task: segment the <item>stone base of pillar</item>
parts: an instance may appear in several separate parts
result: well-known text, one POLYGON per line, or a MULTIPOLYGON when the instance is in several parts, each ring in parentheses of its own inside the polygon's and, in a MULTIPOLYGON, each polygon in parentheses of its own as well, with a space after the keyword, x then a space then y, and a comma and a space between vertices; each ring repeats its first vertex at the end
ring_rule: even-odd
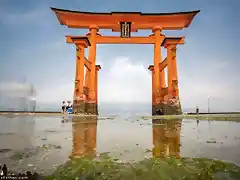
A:
POLYGON ((98 115, 98 107, 96 103, 87 103, 86 106, 86 113, 89 114, 94 115, 98 115))
POLYGON ((73 114, 85 114, 86 104, 83 100, 74 100, 73 103, 73 111, 72 109, 73 114))
POLYGON ((152 115, 159 115, 160 109, 162 109, 163 113, 163 115, 178 115, 182 114, 181 104, 180 103, 179 98, 174 97, 172 98, 166 97, 168 98, 165 98, 163 102, 152 106, 152 115))

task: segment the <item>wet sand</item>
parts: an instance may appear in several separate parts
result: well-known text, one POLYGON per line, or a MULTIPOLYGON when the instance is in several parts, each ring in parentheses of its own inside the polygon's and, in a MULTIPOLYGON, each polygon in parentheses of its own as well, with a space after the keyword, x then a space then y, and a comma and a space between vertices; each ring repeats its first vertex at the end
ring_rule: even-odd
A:
POLYGON ((43 172, 48 175, 53 172, 57 166, 62 164, 68 160, 69 156, 98 155, 105 153, 114 158, 120 159, 123 161, 139 161, 146 158, 162 156, 179 157, 203 157, 222 160, 234 163, 240 165, 240 123, 233 121, 198 121, 194 119, 179 118, 182 116, 175 117, 175 119, 168 120, 152 118, 147 116, 118 116, 100 117, 63 115, 54 116, 28 115, 23 115, 5 116, 0 116, 0 164, 7 164, 10 169, 16 172, 37 171, 43 172))

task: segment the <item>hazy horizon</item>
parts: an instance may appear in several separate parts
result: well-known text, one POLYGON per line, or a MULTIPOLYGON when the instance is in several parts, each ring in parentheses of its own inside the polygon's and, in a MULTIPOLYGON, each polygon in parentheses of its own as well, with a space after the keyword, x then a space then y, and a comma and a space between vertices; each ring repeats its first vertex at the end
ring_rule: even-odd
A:
MULTIPOLYGON (((121 102, 100 102, 98 105, 100 115, 103 114, 142 114, 147 115, 151 114, 151 110, 152 106, 151 102, 147 103, 143 103, 125 102, 127 103, 121 102)), ((23 105, 21 100, 20 100, 22 96, 15 97, 5 96, 0 96, 1 103, 0 104, 0 111, 8 110, 12 110, 16 111, 22 109, 24 105, 23 105)), ((54 103, 45 103, 37 100, 36 107, 36 111, 60 111, 61 109, 62 102, 54 103)), ((225 108, 223 109, 217 108, 213 106, 216 102, 215 102, 210 99, 210 112, 240 112, 240 110, 238 109, 232 110, 230 107, 229 109, 225 108)), ((183 112, 195 112, 196 110, 196 106, 192 107, 184 107, 182 108, 183 112)), ((200 106, 200 112, 207 112, 208 110, 207 108, 205 109, 200 106)), ((29 106, 25 106, 29 108, 28 109, 28 110, 32 108, 29 106)), ((25 93, 20 93, 21 95, 25 93)), ((206 103, 208 103, 207 100, 206 103)))

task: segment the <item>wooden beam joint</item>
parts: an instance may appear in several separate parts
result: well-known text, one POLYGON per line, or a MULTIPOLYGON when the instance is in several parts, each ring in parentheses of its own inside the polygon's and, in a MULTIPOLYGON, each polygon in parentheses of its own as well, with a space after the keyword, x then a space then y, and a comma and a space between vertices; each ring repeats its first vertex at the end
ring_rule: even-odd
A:
POLYGON ((84 59, 84 64, 86 68, 90 71, 91 71, 91 62, 87 60, 86 56, 84 59))

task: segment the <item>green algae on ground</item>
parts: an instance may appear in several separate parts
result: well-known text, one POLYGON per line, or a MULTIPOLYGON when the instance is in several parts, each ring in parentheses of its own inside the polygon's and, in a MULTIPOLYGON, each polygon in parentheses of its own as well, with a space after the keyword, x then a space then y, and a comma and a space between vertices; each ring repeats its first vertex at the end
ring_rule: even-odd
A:
POLYGON ((185 115, 184 118, 191 119, 195 118, 193 119, 204 120, 208 120, 223 121, 234 121, 239 122, 240 120, 240 115, 238 114, 234 115, 185 115))
POLYGON ((226 115, 218 114, 214 114, 204 115, 198 114, 200 115, 168 115, 156 116, 150 117, 152 116, 146 117, 148 116, 144 116, 140 117, 144 120, 157 119, 171 120, 178 119, 185 119, 196 120, 194 119, 203 120, 207 120, 224 121, 233 121, 240 122, 240 114, 229 114, 231 115, 225 114, 226 115))
POLYGON ((134 179, 143 180, 176 180, 180 179, 197 180, 216 180, 229 179, 236 180, 240 179, 240 167, 229 163, 225 163, 221 161, 205 159, 206 158, 195 158, 191 159, 187 158, 176 159, 172 158, 165 158, 157 159, 159 158, 146 159, 142 161, 134 163, 124 163, 119 160, 110 158, 105 156, 104 158, 99 158, 98 160, 94 160, 83 158, 74 158, 69 161, 65 164, 61 166, 50 176, 45 178, 49 180, 54 179, 63 179, 67 180, 78 179, 84 179, 113 180, 111 179, 118 180, 118 179, 125 180, 130 180, 134 179))

